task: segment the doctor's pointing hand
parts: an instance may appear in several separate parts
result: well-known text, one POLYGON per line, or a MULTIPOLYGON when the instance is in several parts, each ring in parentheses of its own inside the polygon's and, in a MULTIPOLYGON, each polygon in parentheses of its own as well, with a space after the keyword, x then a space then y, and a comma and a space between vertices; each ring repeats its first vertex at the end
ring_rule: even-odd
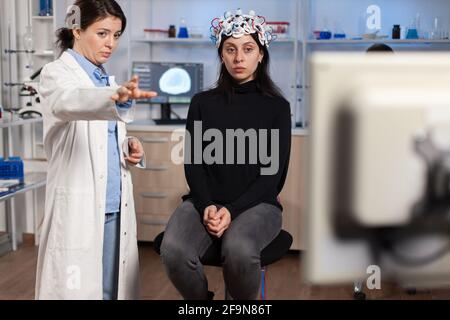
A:
POLYGON ((146 99, 156 97, 158 93, 151 91, 144 91, 139 88, 139 79, 136 74, 130 81, 124 84, 118 88, 117 93, 112 96, 111 98, 113 101, 122 102, 122 103, 127 101, 130 99, 146 99))

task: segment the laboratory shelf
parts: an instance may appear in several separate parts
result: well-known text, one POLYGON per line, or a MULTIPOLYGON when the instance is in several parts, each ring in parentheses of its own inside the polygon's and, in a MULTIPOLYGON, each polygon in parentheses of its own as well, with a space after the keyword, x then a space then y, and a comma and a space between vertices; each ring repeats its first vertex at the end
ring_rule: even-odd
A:
POLYGON ((19 194, 35 189, 45 186, 46 182, 46 172, 30 172, 24 174, 24 183, 20 185, 9 191, 3 192, 0 193, 0 201, 4 201, 9 199, 19 194))
MULTIPOLYGON (((9 227, 6 235, 0 233, 0 255, 10 251, 15 251, 18 247, 16 235, 17 230, 15 213, 13 205, 10 200, 17 195, 43 187, 46 185, 46 172, 41 170, 33 161, 28 161, 29 163, 25 166, 33 165, 38 167, 37 171, 32 169, 24 173, 24 183, 12 188, 8 191, 2 192, 0 194, 0 202, 6 201, 6 215, 9 227)), ((11 134, 12 127, 21 126, 29 124, 42 123, 42 117, 25 119, 20 118, 15 114, 4 112, 4 117, 0 119, 0 129, 4 129, 4 141, 8 141, 11 134)), ((4 145, 4 156, 11 156, 11 150, 4 145)), ((37 228, 35 224, 35 234, 37 234, 37 228)))
POLYGON ((211 41, 211 40, 204 38, 164 38, 160 39, 136 39, 132 40, 132 42, 143 43, 164 43, 183 44, 209 44, 213 45, 211 41))
POLYGON ((54 56, 54 52, 53 51, 49 52, 39 51, 40 52, 35 52, 34 54, 35 56, 46 57, 52 57, 54 56))
POLYGON ((4 118, 0 119, 0 128, 5 128, 22 125, 27 124, 42 122, 42 118, 41 117, 37 118, 24 119, 18 118, 11 120, 12 119, 8 119, 8 115, 4 118))
MULTIPOLYGON (((36 189, 46 186, 46 178, 47 174, 44 172, 30 172, 24 174, 24 183, 8 191, 0 193, 0 202, 9 200, 17 195, 36 189)), ((0 233, 0 256, 8 252, 17 250, 18 246, 16 236, 15 214, 12 211, 10 218, 12 220, 11 225, 12 229, 10 233, 0 233)))
POLYGON ((33 16, 32 19, 37 20, 49 21, 53 21, 53 16, 33 16))

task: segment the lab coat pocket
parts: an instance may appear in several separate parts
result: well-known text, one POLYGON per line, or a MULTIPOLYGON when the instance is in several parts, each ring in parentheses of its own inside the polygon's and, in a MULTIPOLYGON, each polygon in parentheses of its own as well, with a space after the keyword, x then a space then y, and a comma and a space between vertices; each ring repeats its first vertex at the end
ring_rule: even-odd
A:
POLYGON ((55 249, 74 250, 85 249, 92 245, 94 239, 95 229, 95 223, 94 219, 95 213, 94 198, 93 194, 82 190, 64 187, 57 187, 55 191, 54 212, 52 226, 52 237, 49 246, 55 249))

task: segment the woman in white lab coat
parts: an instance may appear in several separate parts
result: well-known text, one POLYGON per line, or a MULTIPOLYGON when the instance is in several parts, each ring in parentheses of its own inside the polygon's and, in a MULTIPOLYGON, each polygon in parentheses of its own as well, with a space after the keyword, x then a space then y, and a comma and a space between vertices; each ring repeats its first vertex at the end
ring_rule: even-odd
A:
POLYGON ((131 177, 127 166, 139 164, 143 158, 143 147, 136 138, 127 138, 125 124, 132 119, 131 99, 148 98, 154 96, 154 92, 139 91, 137 77, 119 87, 112 77, 108 77, 102 66, 114 51, 125 28, 126 19, 119 5, 113 0, 77 0, 75 10, 68 13, 67 24, 70 28, 58 29, 58 44, 63 52, 59 59, 45 66, 41 74, 40 90, 44 114, 44 141, 48 162, 48 169, 44 220, 42 225, 37 268, 36 299, 133 299, 138 297, 138 282, 139 270, 135 215, 131 177))

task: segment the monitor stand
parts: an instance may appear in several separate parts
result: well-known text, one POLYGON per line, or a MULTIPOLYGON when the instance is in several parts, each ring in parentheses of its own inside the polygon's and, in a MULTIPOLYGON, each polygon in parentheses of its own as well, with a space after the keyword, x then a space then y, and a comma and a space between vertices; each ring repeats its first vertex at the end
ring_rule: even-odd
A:
POLYGON ((158 125, 171 124, 169 125, 178 124, 186 124, 186 119, 172 119, 170 118, 171 114, 171 104, 169 103, 162 103, 161 106, 161 119, 154 119, 154 122, 158 125))

